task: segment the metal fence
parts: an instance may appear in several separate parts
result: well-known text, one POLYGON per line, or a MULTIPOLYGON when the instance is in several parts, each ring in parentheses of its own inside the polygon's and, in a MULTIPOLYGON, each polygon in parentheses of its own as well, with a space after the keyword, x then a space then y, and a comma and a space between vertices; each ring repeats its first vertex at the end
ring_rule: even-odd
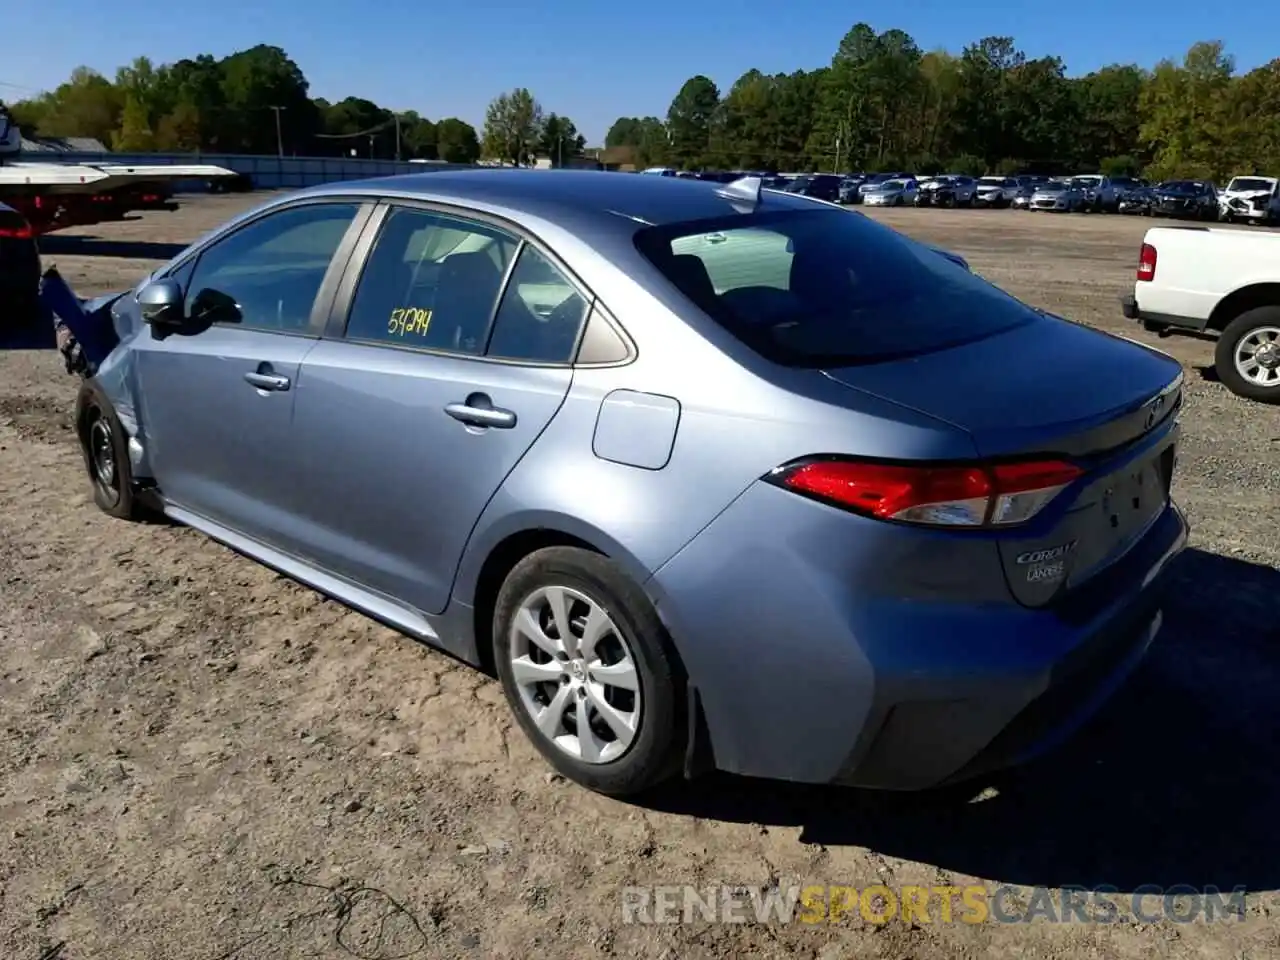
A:
MULTIPOLYGON (((89 164, 106 163, 121 165, 170 165, 209 164, 225 168, 248 177, 256 189, 295 189, 320 184, 399 174, 420 173, 451 169, 466 169, 472 165, 435 162, 410 162, 348 158, 294 157, 224 154, 98 153, 59 153, 48 157, 48 161, 89 164)), ((203 182, 183 183, 177 188, 192 190, 206 188, 203 182)))

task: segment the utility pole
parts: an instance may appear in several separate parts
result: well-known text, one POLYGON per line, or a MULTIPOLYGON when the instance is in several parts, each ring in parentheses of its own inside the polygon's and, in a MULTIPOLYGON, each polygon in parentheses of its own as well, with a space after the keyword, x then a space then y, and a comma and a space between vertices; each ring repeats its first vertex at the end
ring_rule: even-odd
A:
POLYGON ((288 108, 284 106, 273 106, 269 107, 274 111, 277 137, 278 156, 283 158, 283 145, 281 121, 281 111, 288 108))
POLYGON ((398 163, 401 159, 401 119, 399 113, 393 114, 395 123, 395 159, 398 163))

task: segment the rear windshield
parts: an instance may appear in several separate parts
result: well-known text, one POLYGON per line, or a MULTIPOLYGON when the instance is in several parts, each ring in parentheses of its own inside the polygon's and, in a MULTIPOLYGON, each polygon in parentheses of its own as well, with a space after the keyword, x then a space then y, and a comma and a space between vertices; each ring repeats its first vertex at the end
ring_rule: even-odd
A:
POLYGON ((779 211, 645 228, 636 234, 637 247, 670 281, 707 314, 764 357, 787 366, 815 367, 869 363, 928 352, 977 340, 1036 319, 1032 310, 929 248, 855 213, 833 210, 779 211))

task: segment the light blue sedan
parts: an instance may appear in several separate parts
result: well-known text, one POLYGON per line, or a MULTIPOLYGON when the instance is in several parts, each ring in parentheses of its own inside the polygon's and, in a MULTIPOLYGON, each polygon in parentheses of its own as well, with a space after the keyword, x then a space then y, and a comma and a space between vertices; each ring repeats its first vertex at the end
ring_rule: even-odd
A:
POLYGON ((931 787, 1025 759, 1071 732, 1138 662, 1160 625, 1162 570, 1185 543, 1187 526, 1169 497, 1181 399, 1180 366, 1163 354, 1036 311, 976 277, 955 259, 833 204, 767 189, 754 177, 732 184, 591 172, 506 170, 431 173, 319 187, 275 199, 203 238, 108 307, 120 342, 84 381, 75 417, 96 502, 114 517, 133 518, 155 509, 425 642, 496 674, 521 727, 556 769, 594 790, 623 795, 708 768, 773 778, 907 789, 931 787))

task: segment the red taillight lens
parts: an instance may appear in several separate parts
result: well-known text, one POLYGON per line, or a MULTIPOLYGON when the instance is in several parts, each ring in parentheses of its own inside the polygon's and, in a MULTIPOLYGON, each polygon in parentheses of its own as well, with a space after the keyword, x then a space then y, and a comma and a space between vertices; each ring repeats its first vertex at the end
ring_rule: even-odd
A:
POLYGON ((1144 243, 1141 248, 1139 261, 1136 273, 1136 279, 1140 281, 1150 281, 1154 279, 1157 263, 1157 250, 1152 244, 1144 243))
POLYGON ((19 226, 0 226, 0 238, 15 239, 32 239, 34 235, 31 226, 27 224, 23 224, 19 226))
POLYGON ((1012 525, 1025 522, 1041 511, 1060 491, 1083 474, 1081 469, 1070 463, 1055 460, 998 464, 924 466, 831 459, 814 459, 779 467, 767 479, 787 489, 869 517, 928 525, 972 527, 1012 525))

